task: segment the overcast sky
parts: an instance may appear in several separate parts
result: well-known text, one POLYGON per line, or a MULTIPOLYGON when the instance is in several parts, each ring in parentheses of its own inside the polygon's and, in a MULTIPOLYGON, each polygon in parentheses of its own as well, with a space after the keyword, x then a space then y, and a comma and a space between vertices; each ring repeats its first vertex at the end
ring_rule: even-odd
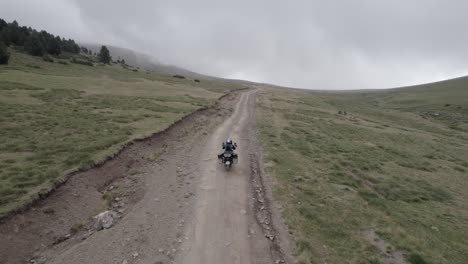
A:
POLYGON ((179 1, 175 0, 141 0, 137 1, 117 0, 0 0, 0 17, 10 22, 15 19, 22 25, 26 25, 80 41, 119 46, 150 54, 159 60, 201 73, 222 77, 235 78, 303 88, 320 89, 385 88, 434 81, 468 74, 468 1, 462 0, 315 0, 301 1, 267 0, 263 1, 247 0, 226 1, 218 0, 179 1))

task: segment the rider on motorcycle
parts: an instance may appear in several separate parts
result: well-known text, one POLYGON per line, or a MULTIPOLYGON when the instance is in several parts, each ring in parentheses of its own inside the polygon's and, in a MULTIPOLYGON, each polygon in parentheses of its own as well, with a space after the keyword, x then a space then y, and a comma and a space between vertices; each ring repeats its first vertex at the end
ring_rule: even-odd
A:
POLYGON ((237 156, 234 152, 235 148, 236 150, 237 145, 236 143, 232 143, 234 142, 230 139, 227 139, 225 143, 224 141, 222 144, 222 147, 224 151, 220 154, 218 155, 218 159, 222 159, 224 153, 232 153, 236 156, 237 156))

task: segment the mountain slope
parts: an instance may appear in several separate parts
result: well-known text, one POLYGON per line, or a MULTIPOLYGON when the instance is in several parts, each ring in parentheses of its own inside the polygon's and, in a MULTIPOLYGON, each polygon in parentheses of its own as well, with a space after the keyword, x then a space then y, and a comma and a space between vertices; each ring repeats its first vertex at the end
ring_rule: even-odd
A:
POLYGON ((466 221, 468 214, 468 177, 468 125, 468 77, 436 83, 388 90, 343 92, 324 92, 265 88, 258 95, 257 118, 261 138, 266 154, 267 173, 271 175, 277 184, 274 188, 275 198, 281 202, 284 216, 296 243, 296 253, 299 263, 325 262, 330 263, 464 263, 468 257, 468 228, 466 221))

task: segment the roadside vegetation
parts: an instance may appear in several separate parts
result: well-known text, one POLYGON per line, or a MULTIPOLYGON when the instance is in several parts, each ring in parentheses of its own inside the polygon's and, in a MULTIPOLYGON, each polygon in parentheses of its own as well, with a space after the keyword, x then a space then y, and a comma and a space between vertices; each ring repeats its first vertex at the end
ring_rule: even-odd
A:
POLYGON ((274 198, 280 202, 286 222, 296 244, 295 253, 300 263, 466 263, 468 256, 468 77, 438 83, 398 89, 379 91, 327 92, 266 88, 260 91, 257 100, 257 119, 262 144, 265 151, 266 172, 274 179, 274 198))
POLYGON ((52 63, 36 56, 31 56, 11 45, 8 49, 10 56, 8 65, 0 65, 0 216, 26 203, 58 182, 67 171, 79 168, 85 168, 115 152, 125 143, 136 138, 142 138, 164 129, 182 117, 198 109, 212 105, 216 99, 231 90, 242 88, 241 83, 215 79, 205 80, 200 84, 188 79, 181 79, 144 70, 138 70, 124 63, 97 64, 95 60, 96 56, 88 52, 72 53, 64 52, 59 55, 50 55, 52 63))

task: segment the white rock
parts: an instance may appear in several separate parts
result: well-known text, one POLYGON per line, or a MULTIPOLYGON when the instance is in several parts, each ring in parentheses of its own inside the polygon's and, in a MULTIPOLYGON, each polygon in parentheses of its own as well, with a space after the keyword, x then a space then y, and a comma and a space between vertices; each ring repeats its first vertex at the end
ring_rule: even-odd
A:
POLYGON ((111 211, 104 211, 95 217, 96 221, 96 222, 95 226, 97 230, 106 229, 112 227, 115 222, 115 218, 117 217, 116 213, 115 213, 111 211))

